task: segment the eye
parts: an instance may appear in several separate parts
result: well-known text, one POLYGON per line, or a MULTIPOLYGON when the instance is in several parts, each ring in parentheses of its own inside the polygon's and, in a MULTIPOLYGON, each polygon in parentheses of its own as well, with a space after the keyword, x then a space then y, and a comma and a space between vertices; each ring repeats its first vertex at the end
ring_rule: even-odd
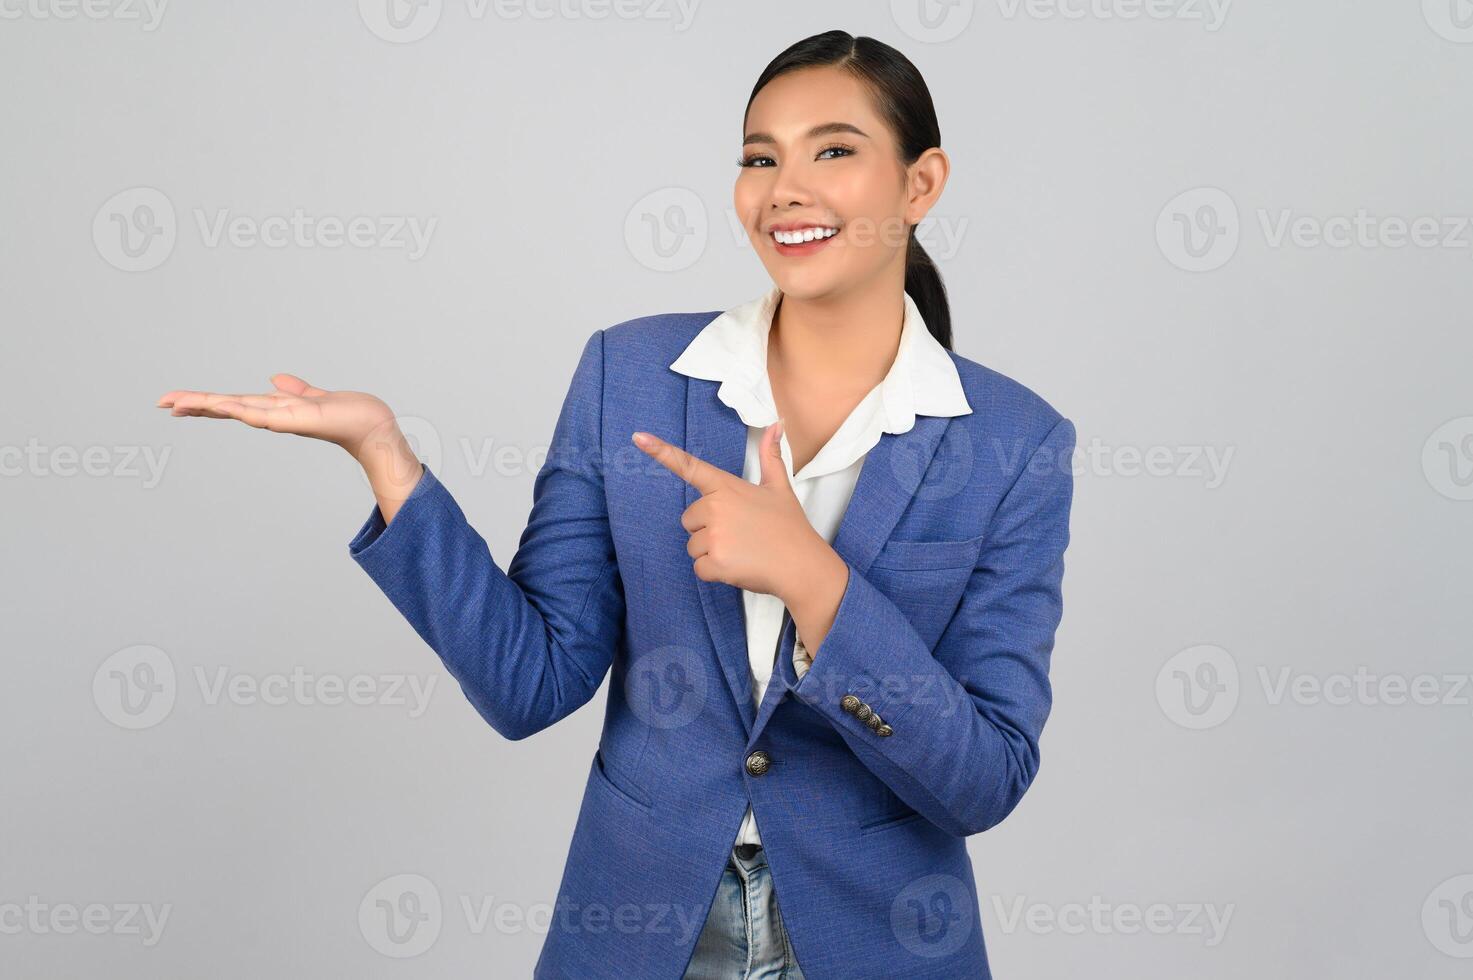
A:
MULTIPOLYGON (((854 147, 843 144, 832 144, 821 149, 816 155, 816 159, 839 159, 857 152, 854 147), (832 153, 837 155, 831 156, 825 156, 832 153)), ((740 158, 736 161, 738 166, 744 168, 771 167, 773 163, 771 156, 757 154, 740 158)))
MULTIPOLYGON (((856 151, 853 147, 842 144, 834 144, 824 148, 819 151, 818 158, 823 159, 825 154, 836 151, 842 156, 847 156, 852 154, 856 151)), ((839 157, 830 157, 827 159, 836 159, 839 157)))

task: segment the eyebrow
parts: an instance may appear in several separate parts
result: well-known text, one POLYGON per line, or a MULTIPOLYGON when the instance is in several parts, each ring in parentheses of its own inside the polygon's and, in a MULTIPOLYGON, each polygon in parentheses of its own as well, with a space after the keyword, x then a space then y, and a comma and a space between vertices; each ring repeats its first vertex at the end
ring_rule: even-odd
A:
MULTIPOLYGON (((852 124, 841 122, 829 122, 814 126, 806 133, 806 138, 812 139, 827 135, 838 133, 850 133, 869 138, 868 134, 852 124)), ((765 143, 776 144, 776 139, 771 134, 760 132, 746 134, 742 146, 758 143, 765 143)))

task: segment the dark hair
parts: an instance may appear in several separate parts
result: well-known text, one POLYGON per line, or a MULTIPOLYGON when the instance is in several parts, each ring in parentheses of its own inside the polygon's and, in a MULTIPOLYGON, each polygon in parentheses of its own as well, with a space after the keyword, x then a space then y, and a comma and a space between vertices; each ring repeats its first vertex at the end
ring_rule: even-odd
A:
MULTIPOLYGON (((915 65, 896 49, 871 37, 856 37, 838 29, 808 37, 790 46, 769 63, 757 80, 747 104, 747 112, 759 91, 778 76, 807 67, 834 66, 849 72, 869 85, 881 114, 896 135, 900 154, 907 167, 927 149, 940 146, 939 125, 929 90, 915 65)), ((917 239, 914 226, 910 228, 906 257, 905 290, 912 297, 931 334, 949 351, 952 346, 951 320, 946 291, 937 267, 917 239)))

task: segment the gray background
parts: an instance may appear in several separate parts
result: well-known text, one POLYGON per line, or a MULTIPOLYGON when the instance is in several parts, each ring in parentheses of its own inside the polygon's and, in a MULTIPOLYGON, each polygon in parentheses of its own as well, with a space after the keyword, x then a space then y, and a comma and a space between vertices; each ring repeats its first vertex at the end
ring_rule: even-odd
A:
POLYGON ((918 63, 933 92, 954 174, 924 233, 951 289, 958 351, 1032 386, 1077 423, 1081 453, 1043 770, 1003 826, 971 840, 993 970, 1003 978, 1465 977, 1473 954, 1473 767, 1469 767, 1473 429, 1469 310, 1473 200, 1473 10, 1466 1, 1233 3, 1220 18, 1204 2, 898 3, 492 6, 444 0, 397 33, 382 4, 177 3, 152 22, 145 7, 9 0, 0 19, 0 321, 3 325, 3 782, 0 822, 0 974, 21 977, 527 977, 540 947, 601 719, 603 697, 526 743, 506 743, 481 721, 434 657, 346 553, 373 500, 351 459, 333 447, 220 421, 170 418, 153 400, 171 387, 257 392, 277 370, 387 399, 506 567, 526 519, 534 474, 581 347, 592 331, 644 313, 729 309, 769 283, 729 216, 741 111, 757 72, 788 43, 834 26, 887 40, 918 63), (436 222, 427 248, 234 245, 206 234, 220 211, 253 222, 297 211, 316 219, 436 222), (409 875, 441 898, 436 937, 416 958, 388 956, 359 918, 360 904, 409 875), (382 703, 266 703, 214 692, 216 680, 291 674, 382 685, 382 703), (114 222, 163 197, 174 218, 131 272, 114 222), (152 717, 130 716, 115 682, 142 666, 176 681, 152 717), (434 687, 424 712, 391 701, 393 678, 434 687), (1364 212, 1369 237, 1336 246, 1315 235, 1364 212), (162 935, 139 934, 128 904, 169 910, 162 935), (1434 221, 1437 234, 1397 247, 1397 222, 1434 221), (68 911, 96 916, 97 934, 66 929, 68 911), (1093 900, 1117 918, 1078 918, 1093 900))

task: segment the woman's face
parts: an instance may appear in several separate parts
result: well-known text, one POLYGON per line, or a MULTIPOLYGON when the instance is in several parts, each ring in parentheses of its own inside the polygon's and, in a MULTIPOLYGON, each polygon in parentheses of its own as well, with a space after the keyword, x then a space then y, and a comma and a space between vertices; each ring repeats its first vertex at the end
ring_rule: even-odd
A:
POLYGON ((734 187, 734 204, 758 256, 781 291, 797 298, 812 299, 842 294, 899 264, 901 278, 910 225, 920 221, 941 187, 915 187, 934 183, 935 163, 929 152, 917 182, 900 159, 895 136, 878 114, 866 85, 846 71, 819 66, 784 74, 766 85, 753 100, 746 122, 739 174, 734 187), (802 244, 783 242, 789 233, 812 239, 802 244))

